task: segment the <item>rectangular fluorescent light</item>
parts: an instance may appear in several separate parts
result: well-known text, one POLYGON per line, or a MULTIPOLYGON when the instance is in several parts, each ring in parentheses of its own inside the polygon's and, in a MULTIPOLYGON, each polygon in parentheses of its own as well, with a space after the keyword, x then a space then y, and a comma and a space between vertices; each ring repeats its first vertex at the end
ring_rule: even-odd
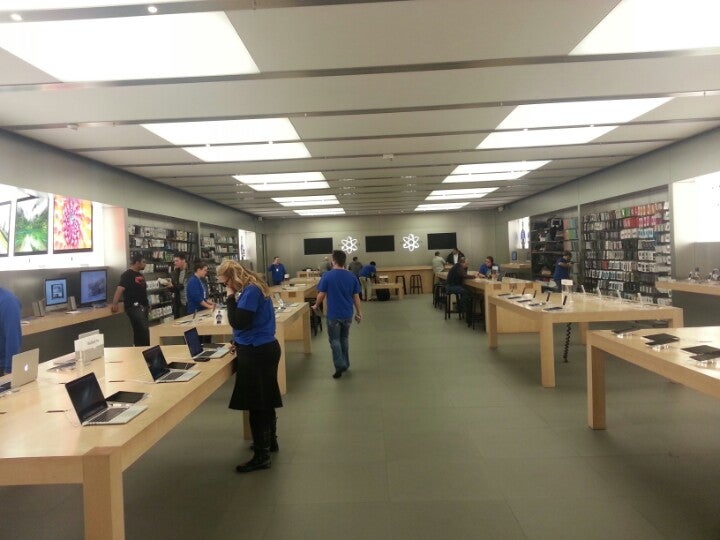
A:
POLYGON ((468 174, 497 173, 505 172, 528 171, 532 171, 545 165, 550 162, 547 160, 530 160, 528 161, 503 162, 468 164, 459 165, 451 173, 451 175, 468 174))
POLYGON ((307 182, 321 181, 323 182, 326 180, 322 172, 299 172, 297 173, 282 173, 234 175, 233 178, 245 184, 270 183, 307 182))
POLYGON ((464 202, 462 203, 456 203, 434 204, 421 204, 416 207, 415 211, 433 211, 450 210, 454 210, 459 209, 470 203, 464 202))
POLYGON ((148 16, 8 23, 3 25, 0 34, 0 47, 61 81, 103 81, 197 77, 235 74, 258 73, 258 68, 224 12, 197 12, 191 13, 146 15, 148 16))
POLYGON ((613 130, 619 126, 605 126, 599 127, 564 128, 495 132, 488 135, 476 149, 512 148, 554 146, 580 144, 587 143, 613 130))
POLYGON ((693 0, 671 1, 645 0, 623 0, 571 51, 569 55, 610 54, 655 51, 663 51, 719 47, 720 43, 720 34, 717 29, 720 18, 720 3, 715 0, 693 0))
POLYGON ((309 152, 302 142, 292 143, 234 145, 195 147, 182 147, 185 151, 205 162, 261 161, 287 159, 301 159, 311 157, 309 152))
POLYGON ((286 207, 310 206, 319 205, 335 205, 339 203, 335 195, 326 195, 322 196, 312 196, 290 197, 281 197, 273 198, 274 201, 286 207))
POLYGON ((312 216, 335 215, 341 215, 345 214, 344 208, 320 208, 318 209, 310 209, 294 210, 294 212, 300 215, 305 216, 312 216))
POLYGON ((605 100, 533 104, 517 106, 498 126, 497 130, 516 130, 530 128, 543 128, 569 126, 591 126, 597 124, 619 124, 628 122, 670 101, 673 98, 651 98, 643 99, 605 100))
POLYGON ((431 201, 432 200, 450 200, 457 199, 461 200, 470 199, 476 199, 484 197, 488 194, 498 189, 499 188, 477 188, 473 189, 465 189, 443 190, 433 190, 425 200, 431 201))
POLYGON ((529 173, 531 171, 514 171, 516 172, 494 173, 454 175, 446 177, 443 181, 443 183, 460 183, 479 182, 496 181, 515 180, 529 173))
POLYGON ((30 11, 52 9, 68 9, 98 7, 106 7, 111 4, 113 6, 150 5, 154 5, 173 2, 186 2, 190 0, 107 0, 4 0, 1 8, 5 11, 30 11))
POLYGON ((325 182, 309 182, 305 183, 301 182, 293 182, 289 183, 274 183, 262 184, 258 183, 254 184, 248 184, 249 187, 257 191, 280 191, 303 190, 328 189, 329 185, 325 182))
POLYGON ((300 139, 289 118, 275 118, 273 119, 252 119, 169 123, 141 124, 144 128, 176 146, 195 145, 215 145, 245 143, 281 141, 296 141, 300 139))

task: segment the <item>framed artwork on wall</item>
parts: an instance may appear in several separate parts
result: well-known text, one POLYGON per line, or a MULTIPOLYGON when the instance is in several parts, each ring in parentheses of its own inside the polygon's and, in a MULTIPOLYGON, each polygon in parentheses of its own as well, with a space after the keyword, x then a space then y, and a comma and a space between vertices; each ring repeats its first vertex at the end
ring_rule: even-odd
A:
POLYGON ((53 253, 60 253, 92 251, 93 247, 93 232, 92 227, 93 223, 92 202, 80 199, 58 195, 54 195, 53 214, 53 253))
POLYGON ((14 255, 44 254, 48 252, 49 196, 34 196, 16 200, 14 243, 14 255))

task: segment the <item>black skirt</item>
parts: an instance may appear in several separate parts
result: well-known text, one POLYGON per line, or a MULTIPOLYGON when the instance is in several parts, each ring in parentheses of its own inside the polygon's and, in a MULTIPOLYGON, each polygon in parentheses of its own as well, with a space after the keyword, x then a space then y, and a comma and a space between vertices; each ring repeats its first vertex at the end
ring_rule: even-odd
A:
POLYGON ((267 410, 282 407, 282 401, 279 387, 277 381, 277 373, 281 350, 278 341, 274 341, 260 346, 236 345, 236 365, 237 369, 234 389, 229 404, 229 408, 237 410, 267 410))

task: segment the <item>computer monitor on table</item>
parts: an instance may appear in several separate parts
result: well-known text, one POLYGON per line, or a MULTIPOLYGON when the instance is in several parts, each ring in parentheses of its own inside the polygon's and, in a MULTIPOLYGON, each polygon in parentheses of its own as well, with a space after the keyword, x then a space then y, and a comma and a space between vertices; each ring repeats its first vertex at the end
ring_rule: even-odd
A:
POLYGON ((55 309, 60 309, 66 307, 68 302, 68 295, 67 278, 60 278, 56 279, 45 279, 45 301, 48 311, 55 309))
POLYGON ((107 302, 107 269, 99 269, 97 270, 84 270, 80 272, 80 304, 85 306, 88 305, 101 305, 107 302))

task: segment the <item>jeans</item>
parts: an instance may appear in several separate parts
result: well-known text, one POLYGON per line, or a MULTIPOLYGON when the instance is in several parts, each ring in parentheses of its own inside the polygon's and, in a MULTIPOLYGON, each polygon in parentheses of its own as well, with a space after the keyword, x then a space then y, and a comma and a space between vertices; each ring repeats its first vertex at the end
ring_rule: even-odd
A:
POLYGON ((150 346, 149 330, 149 326, 147 314, 147 308, 141 305, 137 306, 132 305, 125 311, 130 321, 133 332, 133 346, 150 346))
POLYGON ((327 319, 328 335, 332 353, 333 361, 336 371, 345 371, 350 367, 349 356, 349 335, 352 319, 327 319))

